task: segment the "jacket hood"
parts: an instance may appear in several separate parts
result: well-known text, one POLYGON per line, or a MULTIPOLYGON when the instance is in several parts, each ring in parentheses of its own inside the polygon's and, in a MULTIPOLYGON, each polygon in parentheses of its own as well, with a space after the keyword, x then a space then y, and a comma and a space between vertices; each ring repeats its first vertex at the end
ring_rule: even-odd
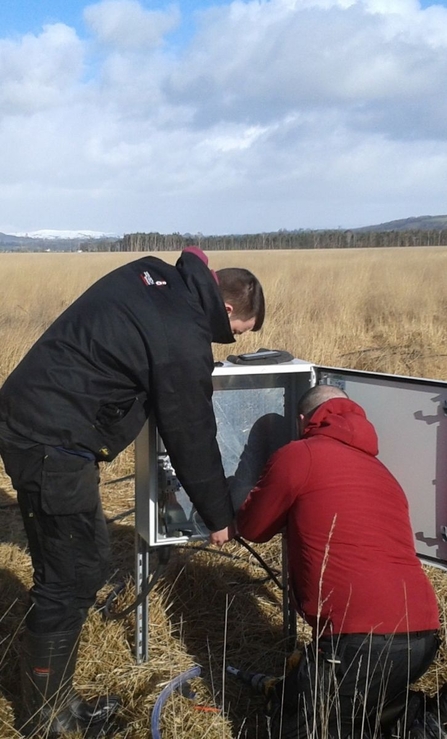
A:
POLYGON ((376 432, 373 426, 367 419, 364 410, 355 402, 346 398, 334 398, 323 403, 317 408, 311 417, 303 435, 304 439, 316 436, 324 436, 329 437, 374 456, 378 455, 378 440, 376 432))
POLYGON ((190 293, 198 300, 207 319, 211 330, 213 342, 227 344, 235 341, 223 299, 220 293, 217 281, 208 267, 208 260, 205 254, 197 248, 183 251, 175 266, 181 275, 190 293))

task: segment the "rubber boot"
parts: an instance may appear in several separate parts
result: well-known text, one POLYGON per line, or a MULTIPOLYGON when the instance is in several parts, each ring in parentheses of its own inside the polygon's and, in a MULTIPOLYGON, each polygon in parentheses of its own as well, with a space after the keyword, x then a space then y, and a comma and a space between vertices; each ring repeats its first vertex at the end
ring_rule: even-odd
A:
POLYGON ((114 724, 113 718, 119 706, 119 699, 115 696, 100 697, 93 703, 86 702, 77 694, 72 685, 78 650, 80 630, 39 635, 26 630, 22 643, 21 666, 22 710, 19 725, 21 733, 25 736, 41 737, 54 739, 64 733, 79 731, 86 737, 106 737, 117 728, 114 724))

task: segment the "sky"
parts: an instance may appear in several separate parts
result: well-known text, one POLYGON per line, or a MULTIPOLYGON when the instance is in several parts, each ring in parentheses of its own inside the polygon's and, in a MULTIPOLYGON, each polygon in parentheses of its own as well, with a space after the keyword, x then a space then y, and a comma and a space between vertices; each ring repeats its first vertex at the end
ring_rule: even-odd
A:
POLYGON ((28 232, 40 229, 93 230, 119 235, 139 231, 221 234, 317 228, 350 228, 421 215, 447 214, 447 0, 178 0, 106 0, 90 3, 79 0, 2 0, 0 23, 0 232, 28 232))

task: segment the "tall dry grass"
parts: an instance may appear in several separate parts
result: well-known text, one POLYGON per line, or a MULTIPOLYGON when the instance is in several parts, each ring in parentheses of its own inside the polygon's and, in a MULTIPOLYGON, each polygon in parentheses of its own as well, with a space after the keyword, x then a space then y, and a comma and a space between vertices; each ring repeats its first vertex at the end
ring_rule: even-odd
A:
MULTIPOLYGON (((84 631, 76 682, 88 698, 106 690, 123 695, 124 715, 129 724, 128 739, 149 738, 150 711, 164 684, 196 662, 203 666, 202 678, 194 681, 195 701, 176 694, 167 704, 162 714, 162 737, 172 739, 186 736, 195 739, 261 738, 266 732, 259 701, 224 675, 223 661, 256 671, 282 672, 285 650, 282 632, 281 592, 270 582, 264 582, 264 574, 249 555, 234 543, 224 549, 231 557, 175 549, 168 571, 151 596, 151 658, 148 664, 136 666, 133 658, 134 618, 105 622, 100 612, 91 612, 84 631)), ((264 284, 268 308, 265 328, 258 334, 240 337, 236 346, 215 347, 216 360, 236 351, 250 351, 261 347, 286 349, 294 355, 321 364, 447 379, 447 353, 444 324, 447 314, 447 288, 443 273, 447 263, 447 249, 441 248, 356 251, 210 253, 211 267, 244 266, 255 272, 264 284)), ((141 254, 6 254, 0 256, 1 301, 0 306, 0 382, 11 371, 35 339, 56 316, 98 277, 141 254)), ((13 714, 19 702, 17 633, 23 622, 32 575, 18 508, 3 508, 0 529, 0 737, 10 739, 19 737, 13 727, 13 714)), ((131 448, 102 470, 102 495, 106 514, 111 517, 133 507, 133 456, 131 448)), ((110 585, 126 580, 130 583, 117 602, 120 609, 133 600, 131 577, 134 566, 133 518, 129 517, 110 526, 114 555, 114 570, 110 585)), ((431 693, 447 676, 444 650, 422 684, 431 693)), ((447 599, 447 580, 441 572, 430 572, 438 594, 444 624, 447 599)), ((16 501, 6 476, 0 477, 0 506, 13 506, 16 501)), ((279 546, 277 542, 259 548, 272 566, 279 566, 279 546)), ((172 264, 177 253, 160 255, 172 264)))
MULTIPOLYGON (((237 346, 244 350, 267 346, 281 346, 297 356, 319 363, 442 379, 447 377, 447 350, 445 344, 445 324, 447 317, 447 247, 406 249, 343 250, 213 253, 209 255, 211 267, 238 266, 247 267, 256 273, 264 285, 268 308, 267 318, 262 333, 239 338, 237 346)), ((129 260, 139 258, 142 254, 5 254, 0 256, 0 274, 3 294, 0 309, 0 336, 2 348, 0 363, 0 379, 5 377, 30 345, 59 313, 96 279, 129 260)), ((216 358, 224 358, 234 347, 215 347, 216 358)), ((178 257, 177 252, 158 255, 172 263, 178 257)))
POLYGON ((398 249, 263 253, 244 257, 265 284, 269 310, 265 329, 259 337, 252 336, 247 340, 253 348, 261 342, 267 346, 282 346, 297 356, 319 363, 376 371, 442 378, 447 378, 447 349, 445 339, 445 324, 447 317, 447 282, 444 277, 447 266, 447 249, 398 249))

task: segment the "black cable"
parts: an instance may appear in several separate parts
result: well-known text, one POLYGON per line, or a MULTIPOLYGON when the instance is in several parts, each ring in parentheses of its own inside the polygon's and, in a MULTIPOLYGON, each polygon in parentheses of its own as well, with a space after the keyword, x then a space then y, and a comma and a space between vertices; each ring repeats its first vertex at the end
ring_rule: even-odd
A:
POLYGON ((269 576, 281 590, 284 590, 285 588, 284 584, 277 578, 275 571, 271 568, 267 564, 262 558, 240 535, 236 535, 233 539, 243 546, 253 555, 260 565, 262 567, 265 569, 269 576))
MULTIPOLYGON (((158 564, 154 573, 151 578, 147 580, 146 584, 132 604, 122 611, 115 613, 110 613, 110 608, 115 598, 126 588, 126 583, 123 582, 113 588, 106 600, 104 605, 99 608, 103 615, 107 620, 119 620, 124 618, 142 604, 162 575, 166 567, 169 557, 166 560, 158 564)), ((185 548, 190 550, 191 556, 197 551, 205 551, 233 559, 237 558, 229 553, 217 551, 206 547, 191 547, 187 545, 174 545, 178 548, 185 548)), ((159 559, 163 550, 170 550, 169 546, 158 548, 159 559)))
POLYGON ((224 557, 229 559, 236 560, 242 560, 242 557, 240 557, 231 553, 205 546, 192 546, 189 544, 179 544, 174 546, 179 549, 185 549, 189 551, 190 555, 193 555, 197 551, 201 551, 224 557))
POLYGON ((111 613, 110 608, 115 599, 124 589, 126 584, 122 583, 115 587, 108 596, 103 606, 98 609, 102 611, 104 617, 108 620, 121 620, 133 612, 139 606, 144 602, 152 589, 158 581, 164 572, 169 561, 171 548, 168 546, 158 548, 159 562, 151 578, 147 580, 146 584, 137 597, 131 604, 122 611, 111 613))
POLYGON ((134 478, 136 476, 132 473, 119 478, 116 478, 105 482, 104 485, 111 485, 125 481, 129 480, 134 478))
POLYGON ((118 520, 121 520, 125 518, 135 512, 135 507, 129 509, 110 518, 106 518, 106 523, 107 525, 114 522, 118 520))
MULTIPOLYGON (((253 580, 253 582, 259 583, 266 582, 271 578, 280 590, 284 590, 284 584, 278 579, 277 574, 247 542, 238 535, 236 535, 233 539, 243 546, 254 556, 258 563, 267 573, 268 577, 261 580, 253 580)), ((190 544, 179 544, 174 546, 180 549, 187 549, 192 556, 197 551, 202 551, 234 560, 243 560, 243 558, 233 554, 217 549, 218 550, 205 546, 197 546, 191 547, 190 544)))
POLYGON ((110 607, 115 599, 124 589, 126 584, 122 583, 114 588, 107 598, 104 606, 99 609, 107 620, 121 620, 137 609, 145 600, 163 572, 164 567, 158 565, 151 579, 147 581, 145 586, 131 605, 127 607, 123 610, 118 612, 110 612, 110 607))
MULTIPOLYGON (((100 609, 107 620, 121 620, 134 611, 143 603, 164 572, 169 561, 171 552, 171 546, 158 547, 158 555, 159 561, 154 573, 151 578, 147 580, 146 584, 133 603, 122 611, 111 614, 110 608, 113 602, 116 598, 124 589, 126 584, 122 583, 115 587, 108 596, 104 605, 100 609)), ((269 567, 258 553, 238 535, 233 538, 243 546, 254 556, 258 563, 268 573, 268 578, 261 580, 255 580, 252 582, 264 582, 271 578, 280 590, 284 590, 284 586, 277 577, 273 569, 269 567)), ((187 549, 191 556, 198 551, 202 551, 234 560, 242 560, 242 558, 230 553, 204 546, 198 546, 192 547, 187 544, 183 545, 179 544, 174 546, 180 549, 187 549)))

